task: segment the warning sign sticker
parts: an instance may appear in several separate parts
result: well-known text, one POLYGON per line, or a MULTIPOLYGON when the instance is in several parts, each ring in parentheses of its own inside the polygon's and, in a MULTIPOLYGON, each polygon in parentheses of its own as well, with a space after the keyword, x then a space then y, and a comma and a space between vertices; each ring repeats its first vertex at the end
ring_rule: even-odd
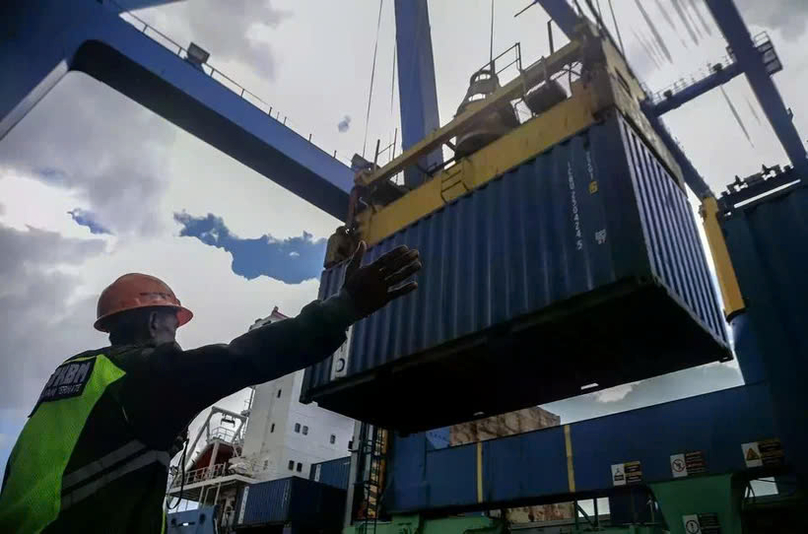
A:
POLYGON ((781 443, 779 439, 770 439, 760 441, 741 444, 745 464, 747 468, 762 467, 771 467, 783 465, 785 458, 781 443))
POLYGON ((642 481, 642 475, 641 466, 639 461, 635 461, 633 462, 628 462, 624 464, 626 476, 626 484, 638 483, 642 481))
POLYGON ((764 466, 778 466, 783 465, 785 461, 785 457, 782 445, 779 439, 770 439, 758 442, 758 448, 760 452, 762 462, 764 466))
POLYGON ((701 513, 703 514, 682 515, 684 529, 687 534, 720 534, 720 526, 717 513, 701 513))
POLYGON ((628 484, 638 483, 642 481, 642 476, 641 465, 639 461, 634 461, 621 464, 611 464, 612 480, 614 486, 620 486, 628 484))
POLYGON ((688 473, 685 460, 685 454, 675 454, 670 456, 670 460, 672 475, 675 478, 679 478, 688 476, 688 473))
POLYGON ((685 459, 688 475, 693 475, 707 472, 707 464, 704 452, 702 451, 693 451, 685 453, 685 459))
POLYGON ((758 442, 744 443, 742 447, 745 463, 747 468, 757 467, 761 467, 763 466, 758 445, 758 442))
POLYGON ((626 484, 624 464, 612 464, 611 468, 613 485, 616 486, 621 486, 626 484))
POLYGON ((707 472, 707 466, 705 456, 703 451, 692 451, 690 452, 675 454, 670 456, 671 473, 674 478, 681 478, 707 472))
POLYGON ((683 518, 684 529, 687 534, 701 534, 701 528, 698 519, 698 515, 684 515, 683 518))

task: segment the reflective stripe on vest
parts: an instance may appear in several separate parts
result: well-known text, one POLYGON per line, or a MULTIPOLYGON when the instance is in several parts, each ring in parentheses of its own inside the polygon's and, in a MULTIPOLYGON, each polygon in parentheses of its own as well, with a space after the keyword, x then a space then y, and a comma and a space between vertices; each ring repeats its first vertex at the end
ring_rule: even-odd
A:
MULTIPOLYGON (((105 473, 98 478, 64 494, 61 500, 61 509, 66 510, 71 506, 92 495, 108 484, 135 470, 145 467, 153 463, 159 463, 168 468, 170 461, 170 455, 166 451, 145 450, 133 458, 105 473)), ((100 461, 96 461, 73 472, 69 475, 79 475, 73 484, 74 485, 90 478, 105 467, 98 465, 100 461)), ((111 454, 120 453, 125 449, 136 444, 139 448, 135 450, 141 450, 146 447, 139 442, 133 441, 111 454)))
POLYGON ((75 470, 63 476, 62 483, 63 492, 83 481, 92 477, 98 473, 111 468, 116 464, 138 452, 145 450, 147 446, 136 440, 133 440, 122 447, 83 467, 75 470))

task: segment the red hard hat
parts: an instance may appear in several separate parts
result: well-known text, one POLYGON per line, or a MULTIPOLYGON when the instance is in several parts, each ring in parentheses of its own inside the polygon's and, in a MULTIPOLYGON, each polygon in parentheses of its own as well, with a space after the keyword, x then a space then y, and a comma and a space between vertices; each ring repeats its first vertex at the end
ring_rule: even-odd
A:
POLYGON ((113 315, 130 310, 147 307, 158 307, 162 306, 176 308, 179 327, 190 321, 193 316, 191 311, 183 307, 169 286, 159 279, 153 276, 137 273, 132 273, 123 275, 102 291, 97 306, 97 319, 93 326, 98 330, 104 332, 109 332, 106 320, 113 315))

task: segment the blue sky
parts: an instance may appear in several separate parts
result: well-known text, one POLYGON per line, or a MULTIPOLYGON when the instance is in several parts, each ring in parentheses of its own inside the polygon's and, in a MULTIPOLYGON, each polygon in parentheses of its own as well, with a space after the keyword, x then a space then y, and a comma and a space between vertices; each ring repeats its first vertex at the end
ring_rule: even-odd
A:
POLYGON ((212 214, 201 217, 195 217, 185 213, 179 213, 174 216, 176 221, 182 225, 180 236, 195 238, 207 245, 223 249, 233 256, 232 268, 233 272, 250 280, 264 275, 288 283, 296 284, 305 280, 319 277, 322 270, 326 242, 324 238, 314 240, 312 234, 305 232, 300 236, 277 240, 270 235, 265 235, 255 238, 242 238, 232 234, 223 219, 212 214))
POLYGON ((97 221, 97 215, 90 211, 84 210, 80 208, 76 208, 67 212, 78 225, 87 227, 92 234, 111 234, 111 231, 98 222, 97 221))
MULTIPOLYGON (((0 242, 7 261, 0 260, 0 308, 16 311, 0 324, 5 346, 2 362, 5 380, 0 383, 0 467, 46 377, 61 360, 87 348, 104 346, 106 338, 91 329, 97 293, 123 272, 142 271, 164 277, 196 315, 180 332, 180 342, 187 347, 230 340, 276 306, 290 316, 315 297, 325 241, 340 222, 85 75, 70 73, 0 143, 0 242)), ((340 2, 246 1, 243 9, 230 9, 215 0, 194 0, 142 11, 138 14, 182 44, 193 40, 212 52, 210 62, 281 111, 290 126, 345 162, 362 149, 374 39, 378 3, 356 0, 340 2)), ((754 149, 740 132, 719 92, 714 92, 664 117, 666 122, 713 187, 719 192, 734 176, 758 172, 761 163, 783 163, 785 158, 768 125, 753 118, 757 105, 746 81, 740 77, 725 87, 751 134, 754 149)), ((488 59, 488 0, 454 0, 429 3, 441 121, 451 119, 466 89, 470 73, 488 59)), ((696 46, 671 8, 672 27, 652 3, 645 4, 674 60, 658 67, 633 34, 648 40, 652 34, 631 2, 615 2, 628 56, 639 76, 651 87, 658 90, 700 71, 727 52, 716 28, 696 46)), ((775 78, 801 132, 808 131, 808 105, 803 97, 808 78, 805 2, 737 0, 753 31, 769 30, 786 69, 775 78)), ((566 422, 739 384, 739 372, 732 365, 701 368, 555 403, 548 407, 566 422)), ((387 142, 399 125, 397 86, 393 84, 393 2, 384 2, 368 139, 387 142)), ((496 3, 494 49, 503 50, 520 41, 525 63, 547 54, 546 15, 536 6, 515 20, 512 15, 527 3, 523 0, 501 0, 496 3)), ((236 394, 220 404, 241 410, 245 396, 236 394)))

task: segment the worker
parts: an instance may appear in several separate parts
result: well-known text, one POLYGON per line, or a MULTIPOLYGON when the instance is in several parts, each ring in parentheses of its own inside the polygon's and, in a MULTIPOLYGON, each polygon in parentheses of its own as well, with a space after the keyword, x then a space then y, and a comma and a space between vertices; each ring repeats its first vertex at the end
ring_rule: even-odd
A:
MULTIPOLYGON (((165 527, 164 503, 170 457, 176 438, 202 410, 218 400, 251 385, 273 380, 323 360, 345 343, 347 327, 416 288, 416 282, 407 280, 421 268, 418 252, 401 245, 368 265, 360 266, 367 247, 361 242, 346 267, 343 287, 336 296, 306 305, 297 317, 256 328, 228 343, 183 351, 175 341, 175 331, 193 317, 162 280, 143 274, 124 274, 102 292, 98 300, 96 329, 108 333, 111 346, 74 355, 59 366, 48 380, 8 459, 0 495, 0 533, 161 533, 165 527)), ((236 303, 222 303, 222 313, 236 303)))

